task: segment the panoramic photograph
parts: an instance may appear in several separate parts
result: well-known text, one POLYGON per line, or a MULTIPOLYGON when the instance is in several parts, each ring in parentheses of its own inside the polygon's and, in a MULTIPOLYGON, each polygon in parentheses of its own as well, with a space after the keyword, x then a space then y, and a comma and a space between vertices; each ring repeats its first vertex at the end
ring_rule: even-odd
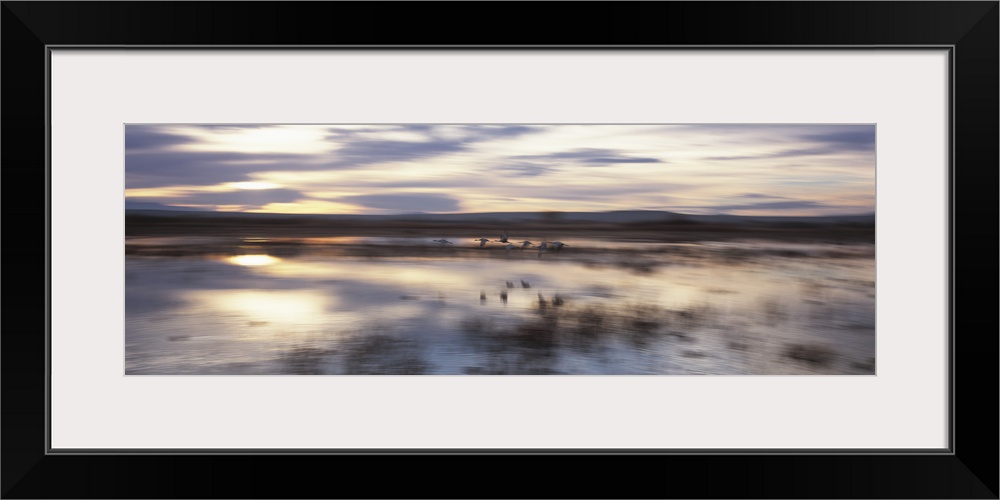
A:
POLYGON ((454 375, 876 375, 876 126, 870 124, 125 124, 124 129, 124 374, 129 375, 454 375))

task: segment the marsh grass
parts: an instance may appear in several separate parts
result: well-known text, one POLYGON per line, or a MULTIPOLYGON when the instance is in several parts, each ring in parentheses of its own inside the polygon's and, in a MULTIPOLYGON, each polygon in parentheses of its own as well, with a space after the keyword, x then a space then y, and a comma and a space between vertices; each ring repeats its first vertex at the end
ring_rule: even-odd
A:
POLYGON ((349 375, 420 375, 429 372, 430 366, 424 359, 419 346, 415 341, 396 337, 387 333, 380 333, 352 336, 341 341, 340 357, 343 373, 349 375))
POLYGON ((794 343, 786 345, 784 352, 785 357, 798 361, 804 362, 814 367, 825 367, 833 363, 838 354, 833 348, 824 344, 814 343, 794 343))
POLYGON ((319 375, 326 374, 324 367, 324 363, 328 357, 336 352, 335 350, 321 347, 306 345, 295 345, 282 352, 280 355, 281 369, 283 373, 295 375, 319 375))
POLYGON ((788 305, 783 302, 778 298, 774 297, 766 297, 758 300, 758 309, 761 313, 763 317, 769 324, 773 325, 787 320, 790 316, 788 305))
POLYGON ((652 343, 666 338, 665 333, 669 312, 653 305, 636 304, 614 307, 597 304, 578 304, 563 300, 559 306, 553 301, 539 301, 537 315, 512 323, 499 324, 494 319, 472 316, 463 320, 461 327, 469 345, 488 358, 483 366, 465 367, 465 373, 518 374, 555 373, 561 356, 580 356, 592 360, 607 360, 616 346, 625 348, 636 353, 649 354, 644 348, 652 343))
MULTIPOLYGON (((524 375, 590 373, 597 367, 610 373, 690 373, 711 359, 728 359, 736 367, 750 373, 765 373, 789 370, 830 371, 840 363, 841 354, 827 343, 811 341, 782 343, 772 334, 759 331, 759 320, 726 321, 728 312, 719 305, 709 302, 695 302, 680 308, 667 308, 654 304, 638 302, 613 305, 543 296, 539 293, 535 314, 514 317, 471 314, 461 319, 457 329, 461 339, 455 348, 469 356, 463 366, 433 366, 421 342, 380 325, 300 341, 287 347, 280 355, 282 373, 300 375, 417 375, 435 373, 441 369, 474 375, 524 375)), ((762 297, 756 304, 761 317, 771 326, 788 318, 787 305, 772 297, 762 297)), ((843 359, 844 367, 854 373, 874 373, 874 359, 843 359)))
POLYGON ((415 341, 394 336, 383 328, 375 326, 361 330, 303 340, 290 344, 278 353, 279 373, 295 375, 417 375, 428 373, 431 365, 424 359, 420 347, 415 341))

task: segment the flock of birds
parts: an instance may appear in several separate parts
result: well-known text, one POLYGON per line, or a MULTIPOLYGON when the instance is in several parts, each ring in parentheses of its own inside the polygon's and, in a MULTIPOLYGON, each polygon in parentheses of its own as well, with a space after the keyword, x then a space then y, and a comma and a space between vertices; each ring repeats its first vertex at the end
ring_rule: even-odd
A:
MULTIPOLYGON (((543 240, 539 245, 527 240, 520 241, 517 245, 509 241, 508 232, 505 230, 499 239, 493 240, 483 237, 472 240, 480 242, 480 248, 484 247, 489 243, 503 243, 506 252, 520 248, 522 251, 533 246, 537 248, 539 257, 545 252, 550 250, 558 252, 564 247, 568 247, 569 245, 560 241, 550 242, 543 240)), ((438 240, 432 240, 441 246, 450 245, 454 243, 443 238, 438 240)))

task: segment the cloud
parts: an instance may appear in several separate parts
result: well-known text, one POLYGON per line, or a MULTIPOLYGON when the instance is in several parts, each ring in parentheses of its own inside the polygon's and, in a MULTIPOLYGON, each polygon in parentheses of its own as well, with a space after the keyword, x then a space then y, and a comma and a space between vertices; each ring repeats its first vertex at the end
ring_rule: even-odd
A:
POLYGON ((398 162, 424 160, 447 154, 466 151, 474 144, 491 140, 511 138, 543 131, 544 127, 516 125, 441 125, 416 124, 384 127, 354 128, 333 127, 326 129, 334 135, 327 138, 335 142, 340 142, 349 137, 352 141, 344 143, 336 152, 336 159, 331 166, 342 168, 386 162, 398 162), (405 134, 420 140, 388 140, 379 138, 380 135, 393 137, 405 134))
POLYGON ((526 162, 521 162, 512 164, 502 164, 491 168, 491 172, 497 172, 504 175, 509 175, 519 177, 530 177, 543 175, 556 170, 554 167, 526 162))
POLYGON ((127 198, 124 205, 126 210, 162 210, 185 211, 197 211, 200 209, 188 207, 181 207, 170 205, 153 202, 145 202, 135 201, 131 198, 127 198))
POLYGON ((486 125, 484 126, 477 126, 471 127, 472 137, 477 141, 482 141, 503 138, 511 138, 534 133, 538 133, 548 130, 547 126, 517 125, 486 125))
POLYGON ((125 181, 127 189, 162 188, 129 192, 150 195, 142 201, 238 207, 262 206, 261 210, 302 210, 380 213, 483 211, 496 204, 513 207, 619 207, 664 205, 668 196, 709 187, 690 202, 711 210, 711 203, 726 203, 719 210, 773 211, 777 214, 832 209, 815 202, 800 202, 763 193, 786 194, 807 185, 848 192, 873 181, 864 169, 874 164, 875 132, 874 125, 721 125, 602 127, 500 124, 469 125, 453 124, 345 125, 304 126, 303 130, 287 130, 294 126, 221 124, 213 125, 131 125, 126 128, 125 181), (255 181, 281 185, 281 189, 230 192, 224 183, 255 181), (734 172, 722 160, 773 158, 734 172), (661 165, 682 162, 692 162, 668 178, 663 177, 661 165), (697 168, 701 156, 720 161, 711 168, 697 168), (790 164, 824 167, 812 170, 793 169, 790 164), (718 177, 735 178, 738 182, 719 183, 718 177), (503 197, 513 197, 510 204, 497 201, 503 197))
POLYGON ((316 156, 286 153, 195 152, 170 151, 162 152, 127 152, 125 159, 125 188, 156 187, 174 185, 214 185, 229 182, 250 181, 250 174, 271 170, 314 170, 327 167, 318 163, 316 156))
POLYGON ((185 196, 165 197, 128 197, 127 202, 134 203, 158 203, 166 205, 238 205, 259 208, 271 203, 290 203, 306 197, 300 192, 296 190, 278 188, 278 189, 244 190, 221 192, 196 192, 185 196))
POLYGON ((727 205, 715 206, 711 208, 721 211, 754 210, 795 210, 825 208, 833 208, 828 205, 810 201, 778 201, 776 202, 766 202, 735 205, 727 205))
POLYGON ((125 137, 124 141, 126 150, 139 150, 162 149, 177 145, 198 142, 196 138, 189 136, 165 132, 160 128, 155 126, 135 125, 128 125, 125 129, 125 137))
POLYGON ((517 160, 532 160, 536 161, 545 160, 555 161, 568 160, 579 163, 588 164, 601 164, 640 163, 663 163, 663 161, 655 158, 627 156, 618 151, 609 149, 586 148, 574 149, 576 150, 539 155, 524 155, 511 157, 517 160))
POLYGON ((803 140, 822 144, 826 147, 838 151, 850 151, 871 152, 875 151, 876 141, 875 133, 876 131, 874 126, 847 126, 844 128, 837 128, 815 134, 806 134, 800 137, 803 140))
POLYGON ((772 158, 773 156, 769 155, 765 155, 749 156, 745 155, 743 156, 718 156, 702 157, 701 160, 710 161, 731 161, 748 160, 766 158, 772 158))
POLYGON ((776 196, 759 193, 746 193, 737 195, 737 197, 757 199, 785 199, 785 197, 776 196))
POLYGON ((637 183, 635 184, 618 184, 611 189, 605 184, 579 185, 560 185, 556 187, 549 185, 543 185, 521 186, 519 193, 522 197, 528 198, 588 202, 599 202, 619 200, 623 197, 634 200, 640 197, 666 197, 669 193, 682 192, 691 187, 690 186, 679 184, 657 183, 659 184, 637 183))
POLYGON ((212 124, 202 125, 200 124, 196 126, 201 129, 211 130, 232 131, 253 130, 271 128, 277 126, 283 126, 280 124, 249 124, 212 124))
MULTIPOLYGON (((795 147, 787 147, 773 152, 751 155, 728 155, 703 157, 702 160, 715 161, 726 161, 760 159, 773 159, 812 156, 848 154, 873 154, 876 147, 875 127, 871 125, 861 125, 859 126, 802 126, 806 131, 796 130, 791 132, 780 130, 772 133, 778 137, 786 136, 787 140, 780 143, 786 145, 794 143, 795 147)), ((750 134, 754 129, 747 129, 743 131, 750 134)))
POLYGON ((459 200, 447 195, 427 193, 401 193, 397 194, 381 194, 350 196, 339 198, 338 201, 360 205, 368 208, 388 211, 412 213, 419 212, 452 212, 459 211, 461 207, 459 200))
POLYGON ((615 164, 638 163, 662 163, 661 161, 653 158, 638 158, 616 157, 596 157, 592 158, 588 158, 581 160, 585 163, 600 164, 615 164))
MULTIPOLYGON (((326 128, 329 141, 339 143, 340 148, 325 154, 305 154, 292 152, 270 153, 250 153, 235 151, 181 151, 170 148, 177 145, 202 142, 196 137, 169 132, 161 126, 129 125, 126 129, 126 157, 125 180, 126 188, 157 187, 167 185, 212 185, 250 180, 252 174, 270 171, 302 171, 341 170, 386 162, 424 161, 447 154, 466 151, 473 144, 494 139, 515 137, 541 131, 545 127, 514 125, 470 126, 452 125, 418 125, 392 126, 334 126, 326 128), (378 139, 379 135, 404 132, 420 140, 378 139)), ((225 131, 266 128, 266 125, 223 125, 195 126, 206 131, 225 131)))
POLYGON ((330 166, 335 167, 349 167, 377 163, 420 160, 464 150, 467 146, 464 142, 449 140, 420 142, 375 140, 348 143, 336 152, 337 158, 330 166))

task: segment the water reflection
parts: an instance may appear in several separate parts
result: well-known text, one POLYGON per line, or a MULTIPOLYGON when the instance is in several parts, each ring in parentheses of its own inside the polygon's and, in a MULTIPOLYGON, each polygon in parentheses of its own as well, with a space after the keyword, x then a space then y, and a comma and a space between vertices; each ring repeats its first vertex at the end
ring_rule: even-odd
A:
POLYGON ((204 307, 209 309, 212 313, 227 317, 243 317, 252 322, 278 322, 292 324, 319 324, 323 319, 324 314, 329 307, 333 307, 334 298, 324 293, 311 290, 195 290, 184 293, 184 298, 190 303, 192 308, 204 307))
POLYGON ((874 246, 776 246, 745 242, 741 244, 673 246, 634 243, 624 250, 605 246, 601 252, 563 251, 554 259, 492 258, 485 252, 410 255, 392 244, 373 254, 351 255, 354 243, 306 245, 275 257, 272 252, 213 257, 180 253, 159 256, 129 255, 126 259, 126 374, 468 374, 874 374, 875 351, 874 246))
POLYGON ((238 255, 229 257, 225 260, 233 264, 244 266, 258 266, 271 265, 281 261, 281 259, 267 255, 238 255))

